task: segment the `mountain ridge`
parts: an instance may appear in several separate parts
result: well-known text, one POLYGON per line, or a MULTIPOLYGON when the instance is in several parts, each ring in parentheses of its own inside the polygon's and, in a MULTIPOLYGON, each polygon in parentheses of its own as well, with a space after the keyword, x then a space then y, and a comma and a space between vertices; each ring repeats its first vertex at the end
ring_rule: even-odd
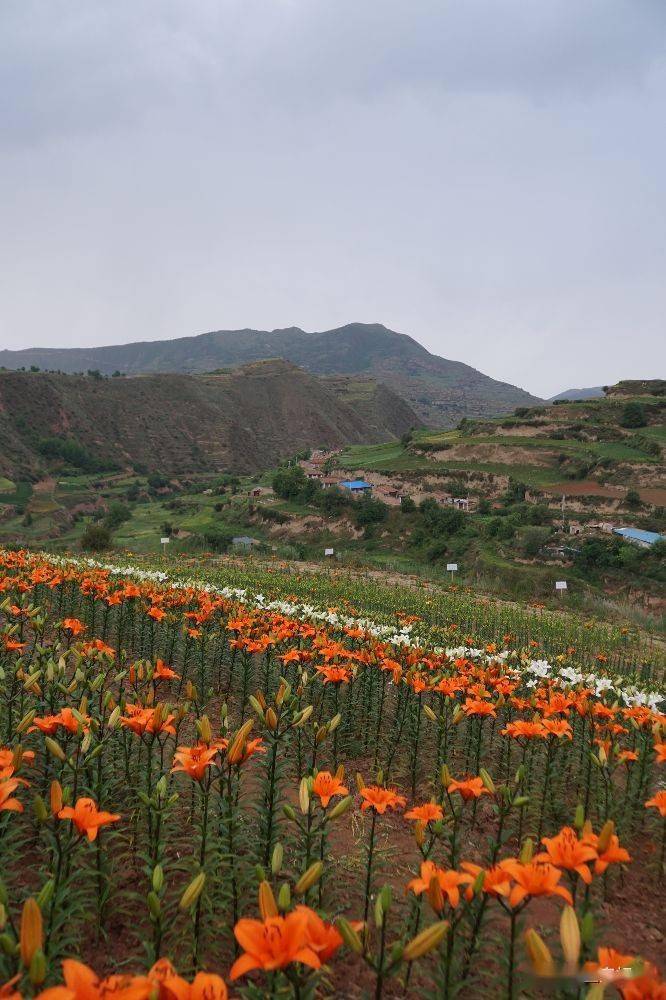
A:
POLYGON ((494 379, 461 362, 443 358, 430 352, 409 335, 396 332, 380 324, 351 323, 331 330, 307 332, 296 326, 264 331, 247 328, 235 330, 216 330, 166 341, 145 341, 91 348, 30 348, 19 351, 0 351, 0 365, 13 370, 32 365, 69 372, 96 370, 109 375, 117 371, 126 375, 176 371, 198 375, 224 366, 235 366, 274 357, 281 357, 316 375, 342 374, 370 376, 382 381, 405 399, 423 421, 434 426, 453 426, 464 416, 502 415, 522 405, 533 405, 541 400, 522 389, 494 379))
POLYGON ((353 443, 391 441, 420 422, 408 405, 385 386, 368 379, 356 378, 329 380, 312 375, 280 358, 253 363, 227 372, 205 375, 171 373, 114 378, 22 372, 0 372, 0 474, 15 479, 37 479, 55 464, 61 444, 68 442, 103 465, 124 468, 140 465, 152 470, 172 474, 201 471, 257 472, 304 449, 319 446, 334 448, 353 443))

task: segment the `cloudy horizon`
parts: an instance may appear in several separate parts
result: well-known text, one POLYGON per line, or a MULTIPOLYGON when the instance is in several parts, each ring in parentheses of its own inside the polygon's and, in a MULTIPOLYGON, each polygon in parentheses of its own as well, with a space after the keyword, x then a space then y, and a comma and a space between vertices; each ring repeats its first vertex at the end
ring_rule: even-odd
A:
POLYGON ((429 350, 546 397, 565 389, 664 375, 666 155, 666 5, 659 0, 543 0, 531 6, 515 0, 469 0, 464 6, 441 0, 172 0, 6 0, 0 9, 0 213, 0 348, 94 346, 187 336, 214 329, 298 327, 320 331, 353 322, 377 322, 413 337, 429 350))

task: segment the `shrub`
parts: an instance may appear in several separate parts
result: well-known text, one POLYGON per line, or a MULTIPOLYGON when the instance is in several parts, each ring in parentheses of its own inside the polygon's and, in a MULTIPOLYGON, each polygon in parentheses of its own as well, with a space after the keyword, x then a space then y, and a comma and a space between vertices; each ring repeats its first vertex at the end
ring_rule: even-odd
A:
POLYGON ((105 518, 105 524, 111 530, 115 530, 123 523, 131 519, 131 510, 127 505, 119 501, 114 501, 111 504, 105 518))
POLYGON ((634 489, 629 489, 626 494, 624 501, 624 504, 631 509, 638 509, 641 505, 641 500, 638 491, 634 489))
POLYGON ((86 528, 80 540, 81 548, 87 551, 101 551, 110 548, 112 543, 112 537, 110 529, 104 524, 99 523, 97 524, 89 524, 86 528))
POLYGON ((551 533, 549 528, 538 526, 527 526, 518 530, 516 534, 516 545, 521 555, 529 558, 537 555, 545 543, 551 533))
POLYGON ((353 501, 348 492, 334 486, 327 489, 323 489, 316 495, 315 500, 316 504, 326 516, 338 516, 351 506, 353 501))
POLYGON ((75 467, 88 472, 94 472, 109 467, 109 463, 102 462, 94 457, 80 444, 74 440, 54 436, 41 439, 38 443, 37 448, 42 455, 48 458, 59 459, 75 467))
POLYGON ((636 428, 646 426, 647 422, 643 405, 636 401, 629 401, 623 408, 620 425, 626 428, 636 428))
POLYGON ((363 497, 354 504, 354 519, 357 527, 367 527, 371 525, 380 523, 386 520, 388 516, 388 508, 386 504, 366 493, 363 497))

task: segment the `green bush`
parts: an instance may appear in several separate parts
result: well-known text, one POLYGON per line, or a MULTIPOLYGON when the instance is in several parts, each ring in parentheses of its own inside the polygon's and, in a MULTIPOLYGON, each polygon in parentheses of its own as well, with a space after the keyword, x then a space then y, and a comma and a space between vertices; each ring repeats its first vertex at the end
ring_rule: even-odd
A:
POLYGON ((130 508, 125 504, 119 501, 113 501, 110 505, 104 521, 107 527, 112 531, 119 527, 123 523, 131 519, 132 514, 130 508))
POLYGON ((104 524, 99 523, 88 525, 80 539, 81 548, 87 551, 102 551, 111 547, 112 543, 112 537, 110 529, 104 524))
POLYGON ((357 527, 366 527, 383 522, 388 518, 388 505, 366 493, 362 498, 354 503, 354 519, 357 527))
POLYGON ((40 439, 36 448, 44 457, 61 460, 76 468, 89 472, 95 472, 110 467, 109 463, 104 463, 93 456, 80 444, 74 440, 55 436, 40 439))
POLYGON ((647 422, 643 405, 637 401, 633 400, 626 403, 623 409, 620 424, 623 428, 636 428, 646 426, 647 422))

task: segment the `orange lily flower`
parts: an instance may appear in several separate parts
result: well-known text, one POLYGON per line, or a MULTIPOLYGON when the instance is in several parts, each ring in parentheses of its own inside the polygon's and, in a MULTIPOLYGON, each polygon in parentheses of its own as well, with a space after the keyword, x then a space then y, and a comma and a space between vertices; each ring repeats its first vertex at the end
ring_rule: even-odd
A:
POLYGON ((622 983, 620 989, 623 1000, 666 1000, 666 983, 662 980, 656 967, 649 962, 645 962, 641 974, 622 983))
POLYGON ((62 629, 71 633, 72 636, 77 636, 86 630, 87 626, 79 620, 75 618, 65 618, 62 623, 62 629))
POLYGON ((557 895, 563 898, 568 904, 572 906, 572 898, 570 892, 564 887, 558 884, 563 872, 549 863, 534 860, 526 865, 513 858, 500 862, 500 867, 507 871, 517 884, 512 888, 509 898, 510 907, 515 908, 530 897, 557 895))
POLYGON ((148 974, 148 978, 153 986, 157 986, 158 992, 157 1000, 227 1000, 228 994, 226 985, 219 975, 202 972, 198 972, 191 984, 177 974, 171 963, 168 959, 161 959, 153 965, 148 974))
POLYGON ((164 663, 162 659, 157 659, 153 674, 153 680, 164 679, 179 679, 180 675, 175 670, 164 663))
POLYGON ((113 975, 101 980, 95 972, 83 963, 70 959, 66 959, 61 962, 65 987, 56 987, 41 994, 39 1000, 102 1000, 112 994, 115 1000, 148 1000, 154 987, 146 976, 113 975))
POLYGON ((543 722, 534 722, 526 720, 518 720, 509 723, 501 732, 502 735, 507 735, 516 739, 524 739, 545 738, 545 732, 543 722))
POLYGON ((342 782, 342 780, 328 771, 320 771, 315 778, 312 790, 313 794, 319 797, 322 807, 326 808, 333 796, 347 795, 349 790, 342 782))
MULTIPOLYGON (((321 919, 315 911, 303 905, 297 905, 294 912, 304 914, 306 919, 306 933, 309 945, 319 958, 322 963, 326 963, 337 951, 344 941, 334 925, 321 919)), ((355 927, 363 925, 353 923, 355 927)))
POLYGON ((645 807, 647 808, 652 807, 657 809, 662 817, 666 817, 666 789, 662 789, 655 794, 652 798, 645 802, 645 807))
POLYGON ((179 746, 173 756, 176 762, 172 768, 172 772, 184 772, 197 781, 201 781, 207 768, 211 766, 219 751, 217 747, 209 747, 204 744, 198 744, 192 747, 179 746))
POLYGON ((122 817, 118 814, 113 814, 98 810, 96 803, 90 798, 83 797, 78 799, 74 807, 65 807, 58 812, 58 819, 69 820, 73 822, 79 834, 86 834, 90 843, 97 838, 98 831, 101 826, 118 821, 122 817))
MULTIPOLYGON (((497 865, 488 869, 484 869, 480 866, 470 862, 461 862, 461 868, 472 877, 472 881, 475 883, 481 872, 484 872, 482 891, 488 895, 508 897, 510 892, 511 884, 511 877, 506 870, 497 865)), ((471 884, 466 891, 467 898, 472 899, 473 891, 471 884)))
POLYGON ((377 785, 373 786, 366 786, 359 792, 364 800, 361 806, 362 812, 372 808, 379 814, 385 814, 387 807, 395 810, 405 806, 406 802, 405 797, 400 795, 393 789, 387 789, 377 785))
POLYGON ((573 739, 573 734, 570 724, 565 720, 545 718, 542 722, 543 729, 550 735, 560 738, 564 738, 573 739))
POLYGON ((550 838, 546 837, 542 838, 542 842, 546 847, 546 851, 536 855, 535 861, 546 861, 562 869, 576 872, 586 884, 591 884, 592 878, 587 862, 597 859, 598 855, 594 847, 587 841, 578 839, 576 831, 570 827, 565 827, 554 837, 550 838))
POLYGON ((300 962, 315 969, 321 967, 321 960, 310 944, 308 933, 308 916, 303 912, 294 911, 284 916, 269 917, 263 921, 254 919, 240 918, 234 929, 234 934, 244 953, 236 961, 231 968, 230 979, 236 979, 254 969, 260 968, 270 971, 286 967, 293 962, 300 962))
POLYGON ((588 843, 592 846, 597 854, 594 868, 595 874, 603 874, 611 863, 620 863, 631 862, 631 858, 627 850, 620 846, 618 836, 613 834, 605 851, 599 854, 598 849, 599 836, 592 832, 586 833, 583 831, 583 842, 588 843))
POLYGON ((20 778, 10 778, 0 781, 0 811, 8 811, 23 812, 23 804, 11 794, 23 783, 20 778))
POLYGON ((415 895, 420 895, 424 892, 428 892, 432 882, 435 878, 443 895, 447 897, 450 904, 453 908, 457 907, 460 901, 460 885, 469 883, 474 880, 470 874, 461 874, 453 870, 446 870, 439 868, 431 861, 423 861, 420 866, 420 876, 413 879, 407 884, 407 890, 412 890, 415 895))
POLYGON ((452 781, 447 788, 447 792, 450 794, 457 792, 461 795, 464 800, 467 801, 473 798, 477 799, 484 794, 490 794, 489 790, 484 787, 481 777, 471 777, 462 781, 452 781))
POLYGON ((465 702, 464 709, 465 714, 469 716, 475 716, 480 717, 489 716, 496 717, 496 712, 495 708, 492 703, 479 699, 474 699, 468 697, 465 702))
POLYGON ((443 811, 441 806, 435 803, 426 803, 420 806, 415 806, 404 814, 405 819, 420 821, 424 823, 434 822, 443 819, 443 811))

